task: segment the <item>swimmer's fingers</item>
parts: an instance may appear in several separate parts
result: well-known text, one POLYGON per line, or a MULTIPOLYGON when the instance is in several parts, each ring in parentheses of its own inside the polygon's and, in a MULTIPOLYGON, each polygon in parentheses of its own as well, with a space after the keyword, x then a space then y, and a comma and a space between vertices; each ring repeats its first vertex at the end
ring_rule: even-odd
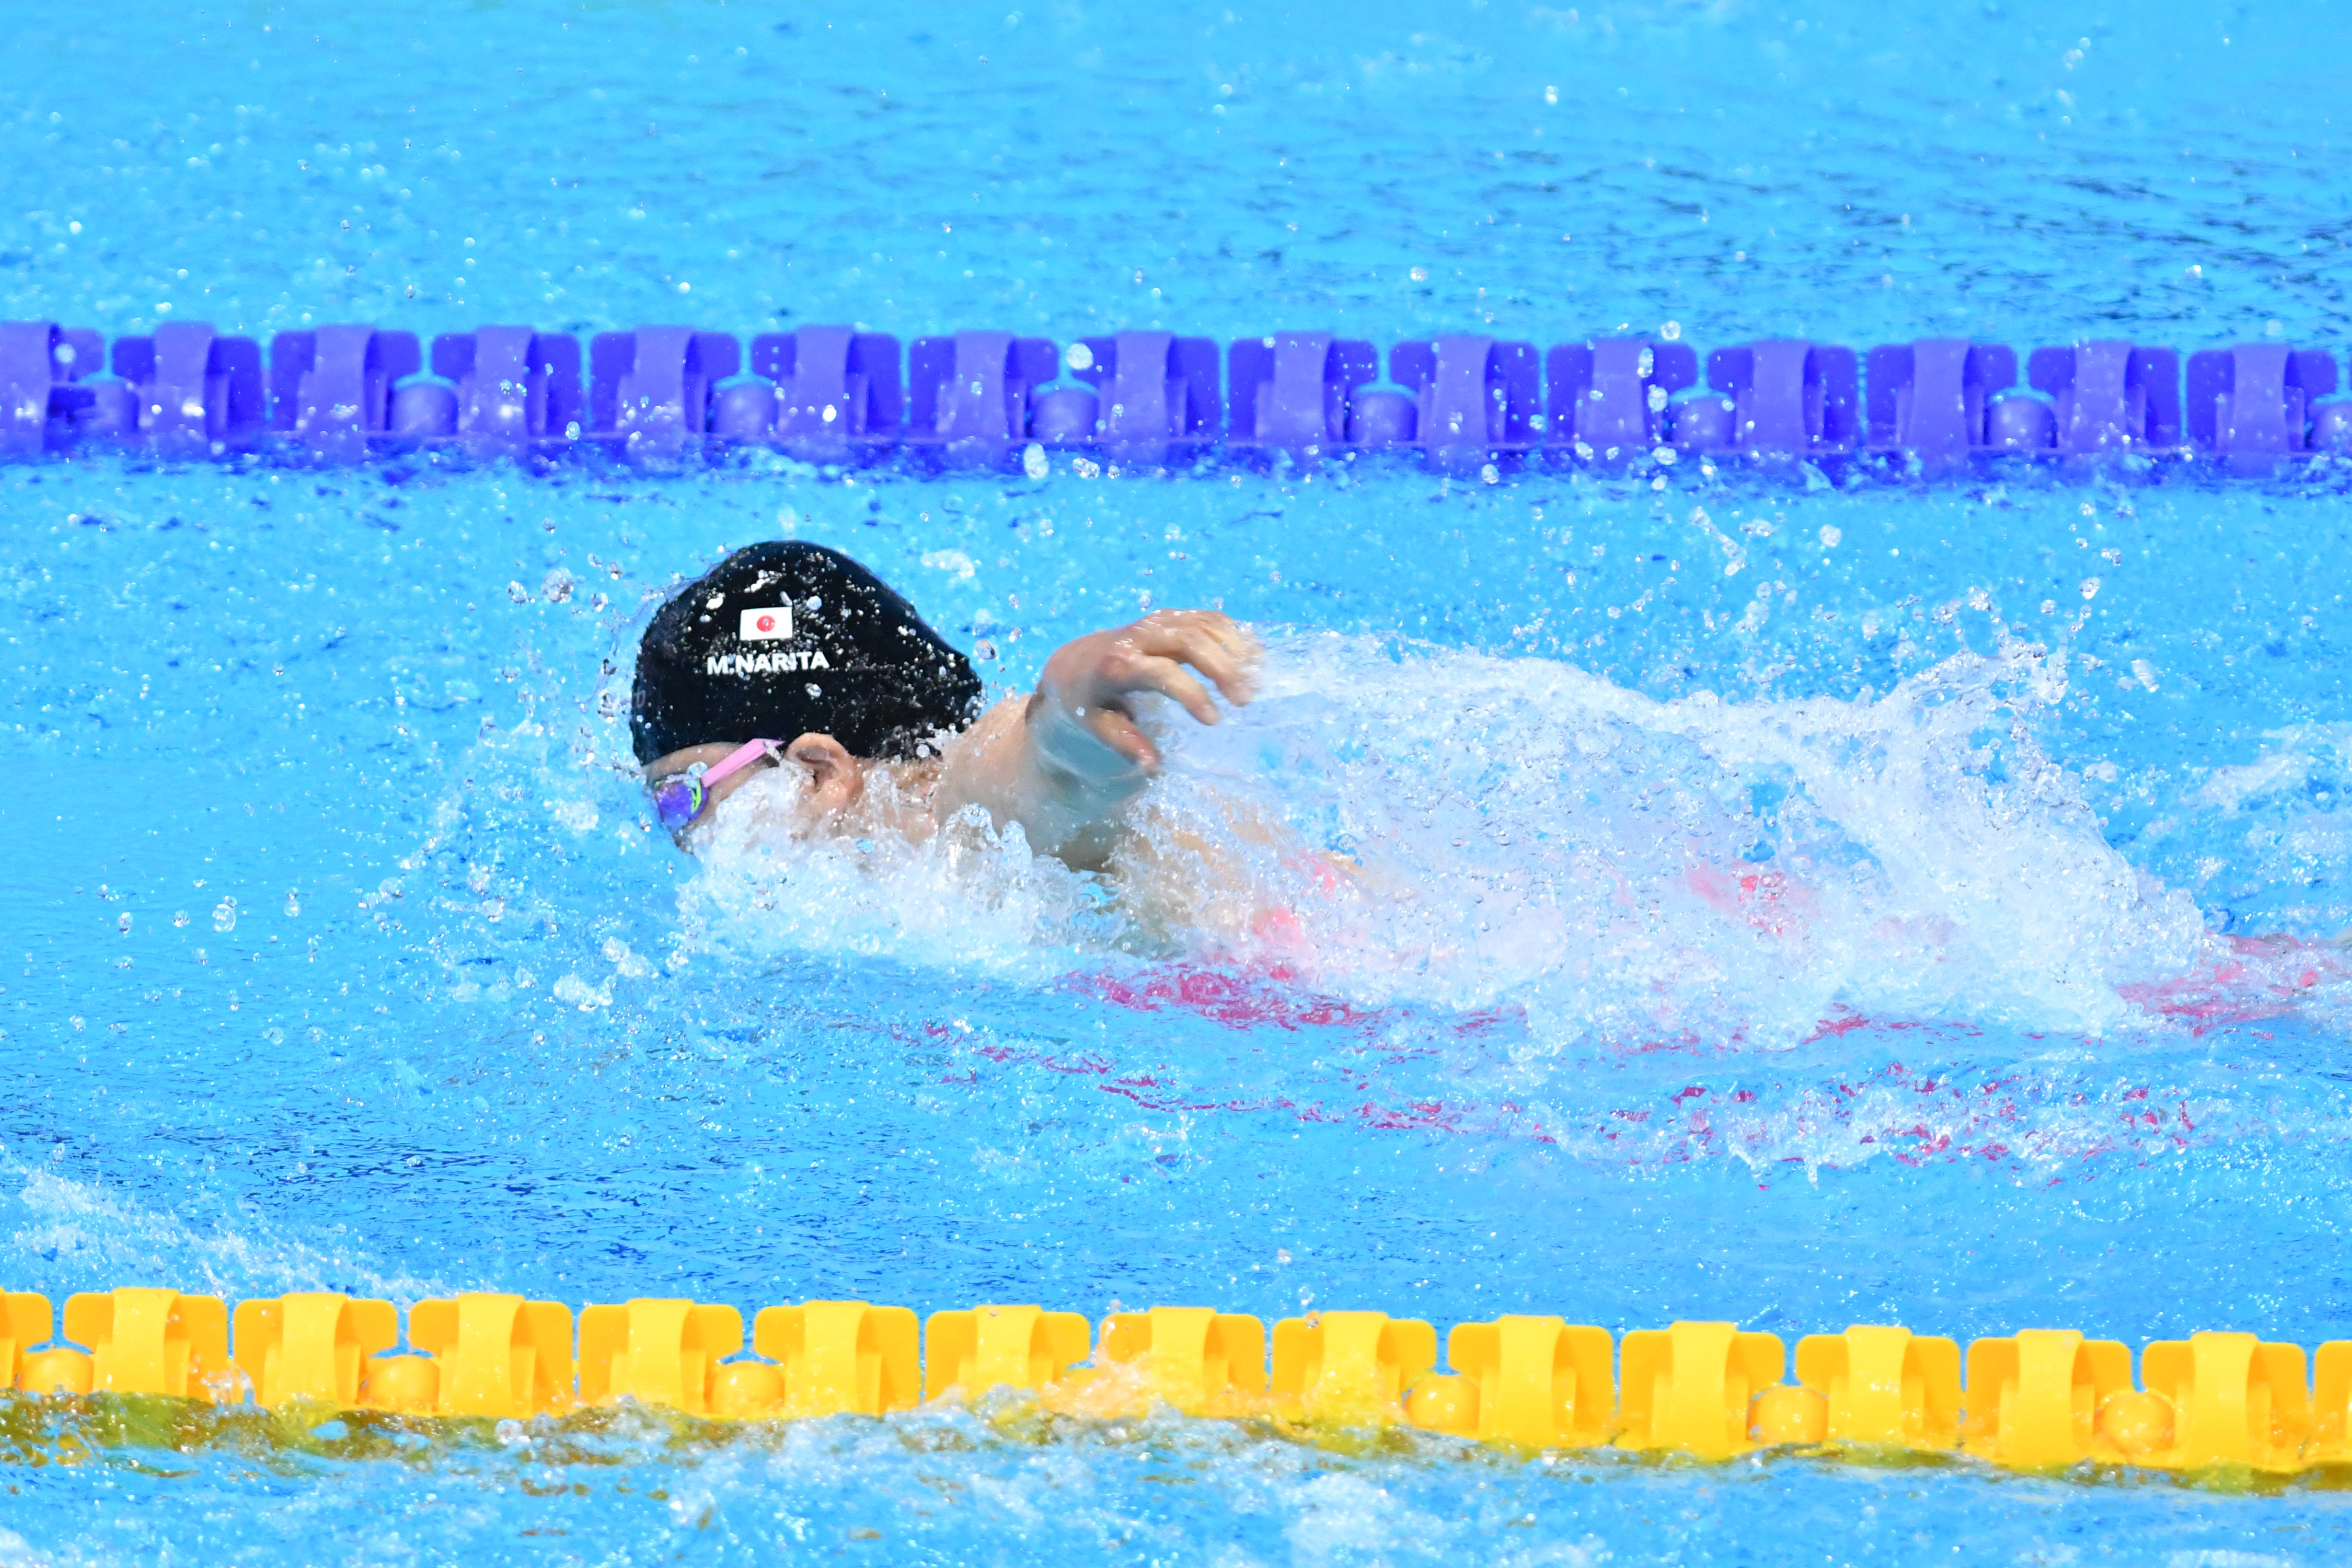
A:
MULTIPOLYGON (((1255 695, 1255 672, 1261 652, 1255 640, 1228 617, 1218 612, 1181 611, 1148 617, 1134 627, 1136 644, 1140 652, 1189 664, 1209 678, 1235 705, 1246 705, 1255 695)), ((1192 710, 1205 722, 1215 721, 1192 710)))
POLYGON ((1161 763, 1160 753, 1122 705, 1104 704, 1093 709, 1083 720, 1091 733, 1105 745, 1147 771, 1156 771, 1161 763))
POLYGON ((1218 710, 1207 691, 1174 658, 1144 654, 1125 658, 1115 675, 1120 691, 1155 691, 1178 702, 1199 722, 1212 726, 1219 721, 1218 710))

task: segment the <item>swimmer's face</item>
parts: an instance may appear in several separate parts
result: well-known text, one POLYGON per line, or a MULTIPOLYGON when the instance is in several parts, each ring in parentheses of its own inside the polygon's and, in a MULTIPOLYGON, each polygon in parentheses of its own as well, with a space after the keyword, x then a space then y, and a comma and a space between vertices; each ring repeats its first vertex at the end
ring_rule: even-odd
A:
MULTIPOLYGON (((791 824, 795 836, 805 837, 825 829, 863 795, 864 775, 855 758, 829 734, 811 733, 799 736, 785 749, 786 765, 803 769, 807 786, 802 793, 791 824)), ((697 763, 711 768, 738 748, 738 742, 701 744, 668 753, 646 765, 645 777, 649 787, 666 778, 690 771, 697 763)), ((749 780, 778 764, 769 758, 709 784, 700 814, 679 831, 681 838, 713 820, 726 800, 749 780)))

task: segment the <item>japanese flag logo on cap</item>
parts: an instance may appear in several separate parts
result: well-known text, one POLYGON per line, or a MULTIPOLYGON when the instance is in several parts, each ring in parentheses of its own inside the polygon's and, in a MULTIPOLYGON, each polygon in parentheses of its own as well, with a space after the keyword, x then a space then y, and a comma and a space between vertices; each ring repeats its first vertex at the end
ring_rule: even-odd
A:
POLYGON ((740 612, 739 629, 740 641, 750 642, 792 639, 793 633, 792 613, 789 605, 767 608, 746 609, 740 612))

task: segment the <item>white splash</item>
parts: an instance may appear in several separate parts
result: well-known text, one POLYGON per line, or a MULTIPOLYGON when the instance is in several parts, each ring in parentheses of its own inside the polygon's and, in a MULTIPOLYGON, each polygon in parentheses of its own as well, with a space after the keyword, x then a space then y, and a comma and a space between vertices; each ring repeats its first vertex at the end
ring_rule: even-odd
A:
POLYGON ((307 1240, 281 1233, 251 1213, 225 1214, 218 1227, 206 1229, 173 1213, 150 1209, 115 1192, 11 1157, 0 1159, 0 1180, 18 1184, 14 1195, 0 1195, 0 1224, 7 1225, 6 1247, 16 1258, 42 1258, 42 1286, 59 1298, 65 1289, 104 1289, 125 1284, 168 1284, 179 1289, 237 1298, 323 1289, 352 1291, 404 1301, 446 1293, 436 1281, 382 1271, 354 1257, 320 1250, 318 1230, 306 1231, 307 1240))
MULTIPOLYGON (((1017 831, 1001 838, 964 825, 930 842, 803 843, 738 822, 704 844, 705 871, 685 894, 685 948, 885 953, 919 965, 1069 966, 1117 951, 1239 964, 1356 1002, 1524 1008, 1538 1038, 1687 1038, 1776 1046, 1801 1038, 1835 1009, 2098 1033, 2135 1015, 2116 987, 2185 973, 2213 953, 2195 904, 2137 873, 2105 839, 2074 777, 2046 758, 2032 734, 2035 713, 2063 692, 2063 663, 2026 648, 1954 658, 1874 699, 1727 702, 1709 695, 1659 701, 1554 660, 1497 658, 1332 634, 1273 637, 1260 700, 1205 730, 1164 710, 1149 716, 1170 763, 1148 798, 1144 837, 1108 877, 1080 876, 1030 856, 1017 831)), ((784 813, 793 781, 781 775, 758 784, 784 813)))

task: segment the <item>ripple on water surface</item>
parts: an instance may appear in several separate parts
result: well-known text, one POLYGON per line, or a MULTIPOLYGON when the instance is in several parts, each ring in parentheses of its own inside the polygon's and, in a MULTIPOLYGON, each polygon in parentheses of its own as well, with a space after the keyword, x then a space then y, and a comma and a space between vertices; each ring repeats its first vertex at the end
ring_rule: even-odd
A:
MULTIPOLYGON (((2341 1255, 2345 881, 2341 472, 2226 489, 2016 472, 1937 489, 1525 475, 1468 488, 1397 468, 1315 483, 1223 471, 1169 481, 817 475, 771 462, 674 474, 173 469, 100 461, 2 469, 0 924, 0 1220, 10 1288, 528 1291, 562 1300, 873 1298, 914 1305, 1206 1301, 1269 1317, 1358 1305, 1448 1321, 1534 1310, 1622 1329, 1725 1314, 1787 1336, 1875 1319, 1965 1337, 2056 1322, 2135 1342, 2227 1324, 2308 1343, 2352 1331, 2341 1255), (844 546, 902 587, 1008 691, 1061 639, 1156 605, 1221 603, 1269 640, 1266 698, 1210 732, 1167 721, 1163 858, 1215 859, 1232 892, 1196 903, 1067 872, 966 827, 933 848, 809 848, 743 832, 690 861, 647 830, 620 719, 633 637, 656 595, 735 544, 783 532, 844 546)), ((2335 13, 1892 6, 1843 18, 1738 6, 1359 6, 1282 18, 1201 8, 418 8, 388 48, 380 16, 299 3, 221 14, 135 4, 32 19, 1 57, 0 314, 128 332, 194 319, 251 333, 351 319, 431 333, 502 319, 578 331, 673 319, 743 332, 845 320, 884 330, 1487 331, 1546 342, 1669 324, 1703 347, 1759 336, 2332 342, 2344 321, 2335 13)), ((1693 1563, 2116 1558, 2217 1566, 2340 1557, 2336 1495, 1997 1477, 1973 1468, 1528 1459, 1422 1437, 1317 1443, 1173 1419, 1047 1428, 1006 1410, 719 1434, 633 1412, 453 1431, 0 1401, 0 1561, 759 1561, 794 1552, 927 1561, 1693 1563)))
MULTIPOLYGON (((1622 1328, 1729 1312, 1788 1336, 1874 1319, 1969 1337, 2051 1321, 2134 1341, 2231 1323, 2311 1343, 2347 1327, 2329 1258, 2342 1234, 2337 930, 2332 623, 2320 610, 2335 503, 2262 491, 1986 489, 1938 495, 1644 488, 1529 476, 1505 486, 817 479, 736 469, 660 477, 144 471, 97 465, 14 470, 10 731, 22 773, 75 782, 0 802, 25 874, 1 890, 26 957, 4 998, 21 1090, 5 1112, 5 1226, 26 1284, 62 1293, 150 1278, 237 1295, 324 1288, 404 1298, 495 1287, 578 1301, 667 1291, 740 1303, 854 1295, 933 1309, 1011 1297, 1084 1309, 1199 1299, 1270 1317, 1362 1303, 1444 1322, 1536 1310, 1622 1328), (688 860, 646 829, 618 709, 634 629, 664 587, 734 542, 782 531, 844 545, 898 582, 1009 690, 1063 637, 1151 603, 1223 601, 1267 637, 1265 697, 1211 731, 1169 717, 1160 817, 1215 851, 1238 892, 1190 920, 966 826, 929 847, 804 846, 745 828, 688 860)), ((1410 1560, 1525 1521, 1529 1562, 1664 1551, 1728 1562, 1792 1518, 1922 1553, 1966 1520, 2025 1551, 2095 1520, 2245 1549, 2223 1499, 1768 1464, 1702 1475, 1608 1458, 1536 1468, 1425 1440, 1331 1449, 1181 1423, 1064 1433, 935 1415, 710 1439, 616 1419, 448 1438, 273 1436, 259 1417, 185 1456, 135 1447, 27 1472, 24 1535, 56 1560, 85 1513, 130 1550, 149 1527, 99 1499, 284 1499, 237 1550, 267 1561, 354 1518, 400 1521, 387 1543, 696 1542, 711 1557, 874 1540, 953 1559, 1019 1534, 1072 1551, 1410 1560)), ((16 1414, 18 1450, 70 1458, 89 1430, 16 1414)), ((2311 1527, 2331 1504, 2307 1490, 2258 1504, 2311 1527)))

